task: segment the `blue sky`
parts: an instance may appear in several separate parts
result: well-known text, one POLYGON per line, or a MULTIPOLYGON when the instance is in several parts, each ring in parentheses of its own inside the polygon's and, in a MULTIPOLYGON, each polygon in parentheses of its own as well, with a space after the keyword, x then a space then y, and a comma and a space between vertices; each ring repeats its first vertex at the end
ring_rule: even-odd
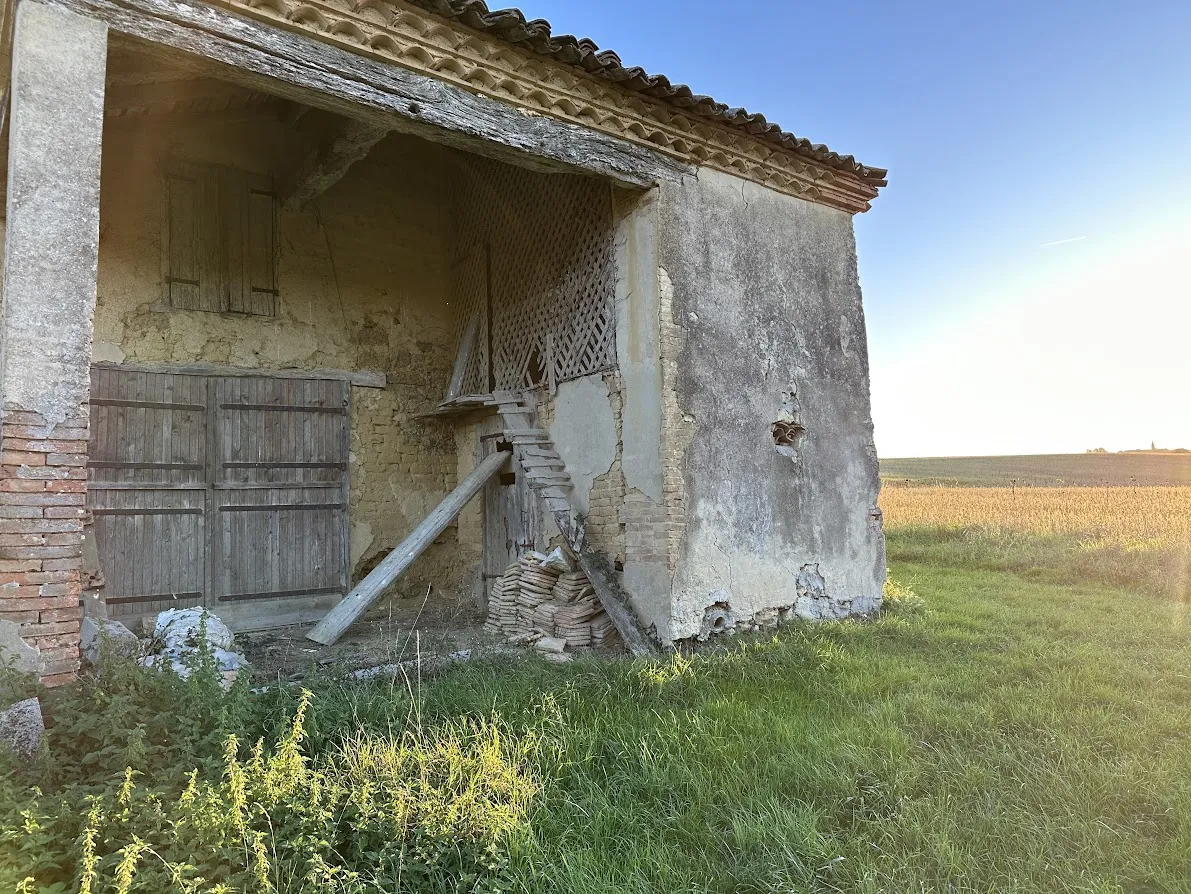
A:
POLYGON ((525 15, 550 19, 556 30, 592 38, 624 59, 728 103, 763 113, 795 133, 890 170, 890 186, 856 225, 869 333, 877 446, 883 456, 1057 452, 1191 444, 1191 2, 1083 2, 815 3, 762 0, 732 4, 707 0, 524 0, 525 15))

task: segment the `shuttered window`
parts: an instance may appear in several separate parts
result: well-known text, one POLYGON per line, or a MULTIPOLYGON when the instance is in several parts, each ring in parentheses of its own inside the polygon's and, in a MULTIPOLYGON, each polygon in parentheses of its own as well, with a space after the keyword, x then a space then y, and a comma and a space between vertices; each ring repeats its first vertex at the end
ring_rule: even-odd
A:
POLYGON ((277 201, 270 178, 225 167, 174 164, 165 175, 163 226, 163 292, 166 305, 179 309, 275 316, 277 311, 276 259, 277 201))

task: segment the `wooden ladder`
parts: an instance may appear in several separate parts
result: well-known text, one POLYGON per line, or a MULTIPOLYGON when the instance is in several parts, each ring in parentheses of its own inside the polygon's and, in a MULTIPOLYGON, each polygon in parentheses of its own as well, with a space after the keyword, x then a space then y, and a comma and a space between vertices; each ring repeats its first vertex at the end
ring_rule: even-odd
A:
POLYGON ((523 470, 530 488, 537 493, 553 517, 562 536, 595 590, 597 596, 630 651, 637 656, 657 654, 656 643, 643 629, 607 558, 587 547, 585 520, 573 510, 568 494, 573 488, 573 482, 548 433, 539 425, 535 401, 530 396, 511 392, 495 392, 492 396, 505 426, 505 438, 513 447, 515 460, 523 470))
POLYGON ((493 395, 505 427, 505 437, 514 449, 514 454, 525 474, 530 487, 536 491, 554 516, 566 515, 568 528, 576 529, 579 521, 572 511, 568 493, 573 487, 572 480, 548 433, 538 426, 536 410, 531 398, 509 392, 498 392, 493 395))

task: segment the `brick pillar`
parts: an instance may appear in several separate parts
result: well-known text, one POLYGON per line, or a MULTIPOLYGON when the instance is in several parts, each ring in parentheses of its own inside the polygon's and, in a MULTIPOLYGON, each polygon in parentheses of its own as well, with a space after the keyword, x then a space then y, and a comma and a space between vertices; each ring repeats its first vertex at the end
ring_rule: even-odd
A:
POLYGON ((89 416, 89 373, 98 258, 99 183, 107 36, 105 25, 63 9, 23 0, 18 7, 13 40, 7 222, 0 321, 0 619, 17 623, 23 639, 41 651, 43 681, 52 686, 69 681, 79 667, 80 583, 89 416))

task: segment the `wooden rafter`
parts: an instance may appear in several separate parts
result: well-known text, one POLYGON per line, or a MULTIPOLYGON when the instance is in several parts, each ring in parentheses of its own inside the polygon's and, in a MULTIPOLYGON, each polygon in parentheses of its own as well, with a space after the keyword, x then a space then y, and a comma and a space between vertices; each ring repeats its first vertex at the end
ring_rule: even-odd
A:
POLYGON ((365 158, 374 146, 391 132, 391 128, 385 124, 359 120, 349 120, 338 134, 320 151, 313 152, 281 192, 282 206, 287 209, 295 209, 309 204, 341 179, 355 163, 365 158))

